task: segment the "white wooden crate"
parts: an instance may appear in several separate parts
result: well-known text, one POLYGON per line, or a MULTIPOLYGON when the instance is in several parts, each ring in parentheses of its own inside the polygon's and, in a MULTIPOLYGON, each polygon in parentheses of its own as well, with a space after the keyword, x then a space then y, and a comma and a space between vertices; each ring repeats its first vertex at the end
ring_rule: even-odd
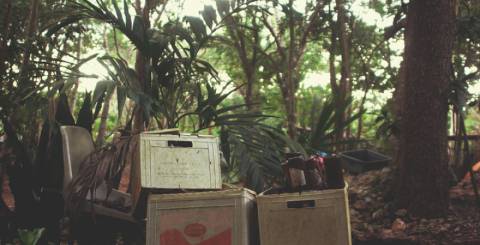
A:
POLYGON ((230 190, 189 193, 175 194, 155 194, 149 196, 147 211, 147 245, 258 245, 258 230, 255 200, 255 192, 245 189, 232 189, 230 190))
POLYGON ((351 245, 351 235, 348 204, 347 187, 343 189, 338 189, 318 191, 311 191, 299 193, 290 193, 266 195, 260 195, 257 197, 259 221, 260 239, 262 245, 351 245))
POLYGON ((219 144, 217 138, 212 136, 180 135, 172 135, 158 134, 150 132, 140 133, 139 149, 141 186, 145 188, 184 189, 220 189, 222 184, 221 177, 219 144))

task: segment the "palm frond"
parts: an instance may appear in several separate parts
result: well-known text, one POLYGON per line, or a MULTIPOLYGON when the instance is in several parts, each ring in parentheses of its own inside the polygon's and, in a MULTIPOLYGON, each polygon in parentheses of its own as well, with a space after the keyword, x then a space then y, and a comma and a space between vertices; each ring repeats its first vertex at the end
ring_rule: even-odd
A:
POLYGON ((225 169, 227 170, 228 178, 244 182, 246 186, 259 192, 263 191, 268 186, 282 184, 283 178, 283 173, 281 168, 281 164, 284 160, 284 149, 289 148, 293 151, 298 151, 304 153, 303 148, 295 143, 283 134, 269 127, 258 125, 247 124, 243 125, 230 125, 222 127, 221 134, 221 145, 226 161, 225 169))
POLYGON ((76 125, 85 128, 91 134, 94 121, 94 116, 92 112, 92 104, 91 93, 86 92, 84 100, 82 106, 79 112, 76 125))
MULTIPOLYGON (((341 103, 338 103, 338 98, 334 96, 328 99, 323 103, 322 108, 316 122, 314 132, 307 136, 310 148, 317 150, 323 150, 325 151, 330 149, 335 136, 340 132, 342 132, 352 123, 362 116, 365 111, 359 111, 352 115, 347 115, 346 120, 339 120, 339 117, 342 117, 347 114, 348 108, 351 106, 353 99, 350 97, 341 103), (338 122, 342 122, 339 126, 338 122)), ((335 142, 336 145, 348 143, 346 142, 335 142)))
MULTIPOLYGON (((114 143, 101 148, 88 156, 81 165, 78 175, 74 177, 71 183, 67 188, 66 203, 67 210, 75 214, 78 212, 80 205, 89 197, 93 202, 97 188, 105 182, 108 189, 106 193, 110 193, 115 183, 114 182, 118 177, 127 165, 134 166, 130 164, 135 162, 137 156, 138 138, 136 135, 131 137, 125 137, 114 143)), ((107 201, 105 200, 95 200, 98 201, 107 201)))

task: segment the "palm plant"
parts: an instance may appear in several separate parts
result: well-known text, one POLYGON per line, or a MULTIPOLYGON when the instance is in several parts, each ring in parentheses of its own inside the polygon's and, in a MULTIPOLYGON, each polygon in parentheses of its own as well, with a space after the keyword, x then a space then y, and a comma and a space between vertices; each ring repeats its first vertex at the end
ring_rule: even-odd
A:
MULTIPOLYGON (((218 128, 222 136, 222 148, 224 149, 227 162, 225 168, 233 171, 230 175, 246 180, 248 186, 260 191, 265 187, 264 178, 269 183, 277 182, 281 173, 279 165, 283 156, 283 147, 287 146, 301 148, 290 141, 280 132, 267 126, 263 121, 267 116, 257 112, 246 112, 247 104, 222 106, 222 102, 238 88, 227 90, 226 86, 222 89, 218 89, 219 80, 216 70, 207 62, 199 58, 198 53, 215 31, 222 27, 222 19, 218 20, 214 7, 206 6, 201 17, 186 17, 182 20, 172 20, 156 27, 148 27, 143 16, 131 16, 127 2, 123 3, 123 8, 119 7, 116 1, 112 1, 113 11, 104 1, 98 0, 93 3, 87 0, 80 0, 66 4, 70 14, 49 29, 50 34, 80 20, 92 18, 111 25, 125 35, 145 59, 144 74, 133 68, 123 59, 110 56, 99 57, 99 61, 105 66, 109 75, 106 79, 98 84, 93 96, 92 103, 101 103, 102 98, 116 90, 119 118, 121 118, 124 105, 128 97, 141 110, 144 123, 150 127, 169 128, 178 127, 182 121, 189 119, 194 120, 193 131, 198 132, 205 129, 218 128)), ((252 7, 248 1, 231 8, 231 12, 219 14, 223 19, 234 13, 252 7)), ((117 169, 123 166, 110 166, 117 169)), ((133 128, 130 124, 125 128, 133 128)), ((117 164, 123 164, 123 160, 117 164)))
MULTIPOLYGON (((339 146, 351 143, 359 140, 346 139, 338 141, 335 136, 342 132, 353 122, 363 115, 364 109, 352 115, 348 115, 341 125, 338 124, 338 117, 343 117, 347 112, 352 102, 352 97, 347 98, 344 102, 338 103, 339 96, 333 93, 332 97, 326 99, 318 109, 315 107, 311 109, 319 110, 318 114, 312 122, 312 130, 304 133, 300 136, 300 140, 307 149, 311 151, 317 151, 319 150, 329 152, 333 152, 339 146)), ((317 113, 312 112, 312 116, 317 113)))

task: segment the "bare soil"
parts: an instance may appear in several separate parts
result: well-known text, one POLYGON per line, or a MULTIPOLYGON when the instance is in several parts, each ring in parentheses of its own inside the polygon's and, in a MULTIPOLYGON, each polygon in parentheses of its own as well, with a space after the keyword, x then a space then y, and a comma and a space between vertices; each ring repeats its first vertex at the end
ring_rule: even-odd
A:
POLYGON ((429 219, 414 217, 403 209, 396 209, 392 203, 393 195, 389 188, 391 186, 392 172, 389 167, 382 170, 372 171, 355 176, 345 176, 350 187, 349 191, 350 211, 354 245, 375 244, 400 244, 404 245, 413 244, 443 245, 480 244, 480 210, 476 206, 472 185, 464 180, 450 190, 450 206, 448 215, 444 217, 429 219))

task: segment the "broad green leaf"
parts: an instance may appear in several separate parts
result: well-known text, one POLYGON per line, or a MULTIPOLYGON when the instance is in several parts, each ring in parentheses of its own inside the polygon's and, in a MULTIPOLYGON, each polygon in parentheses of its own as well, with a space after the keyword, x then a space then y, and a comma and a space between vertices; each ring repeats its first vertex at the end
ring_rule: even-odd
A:
POLYGON ((36 228, 32 230, 20 229, 18 231, 19 238, 22 243, 22 245, 36 245, 41 237, 43 233, 45 230, 45 228, 36 228))

